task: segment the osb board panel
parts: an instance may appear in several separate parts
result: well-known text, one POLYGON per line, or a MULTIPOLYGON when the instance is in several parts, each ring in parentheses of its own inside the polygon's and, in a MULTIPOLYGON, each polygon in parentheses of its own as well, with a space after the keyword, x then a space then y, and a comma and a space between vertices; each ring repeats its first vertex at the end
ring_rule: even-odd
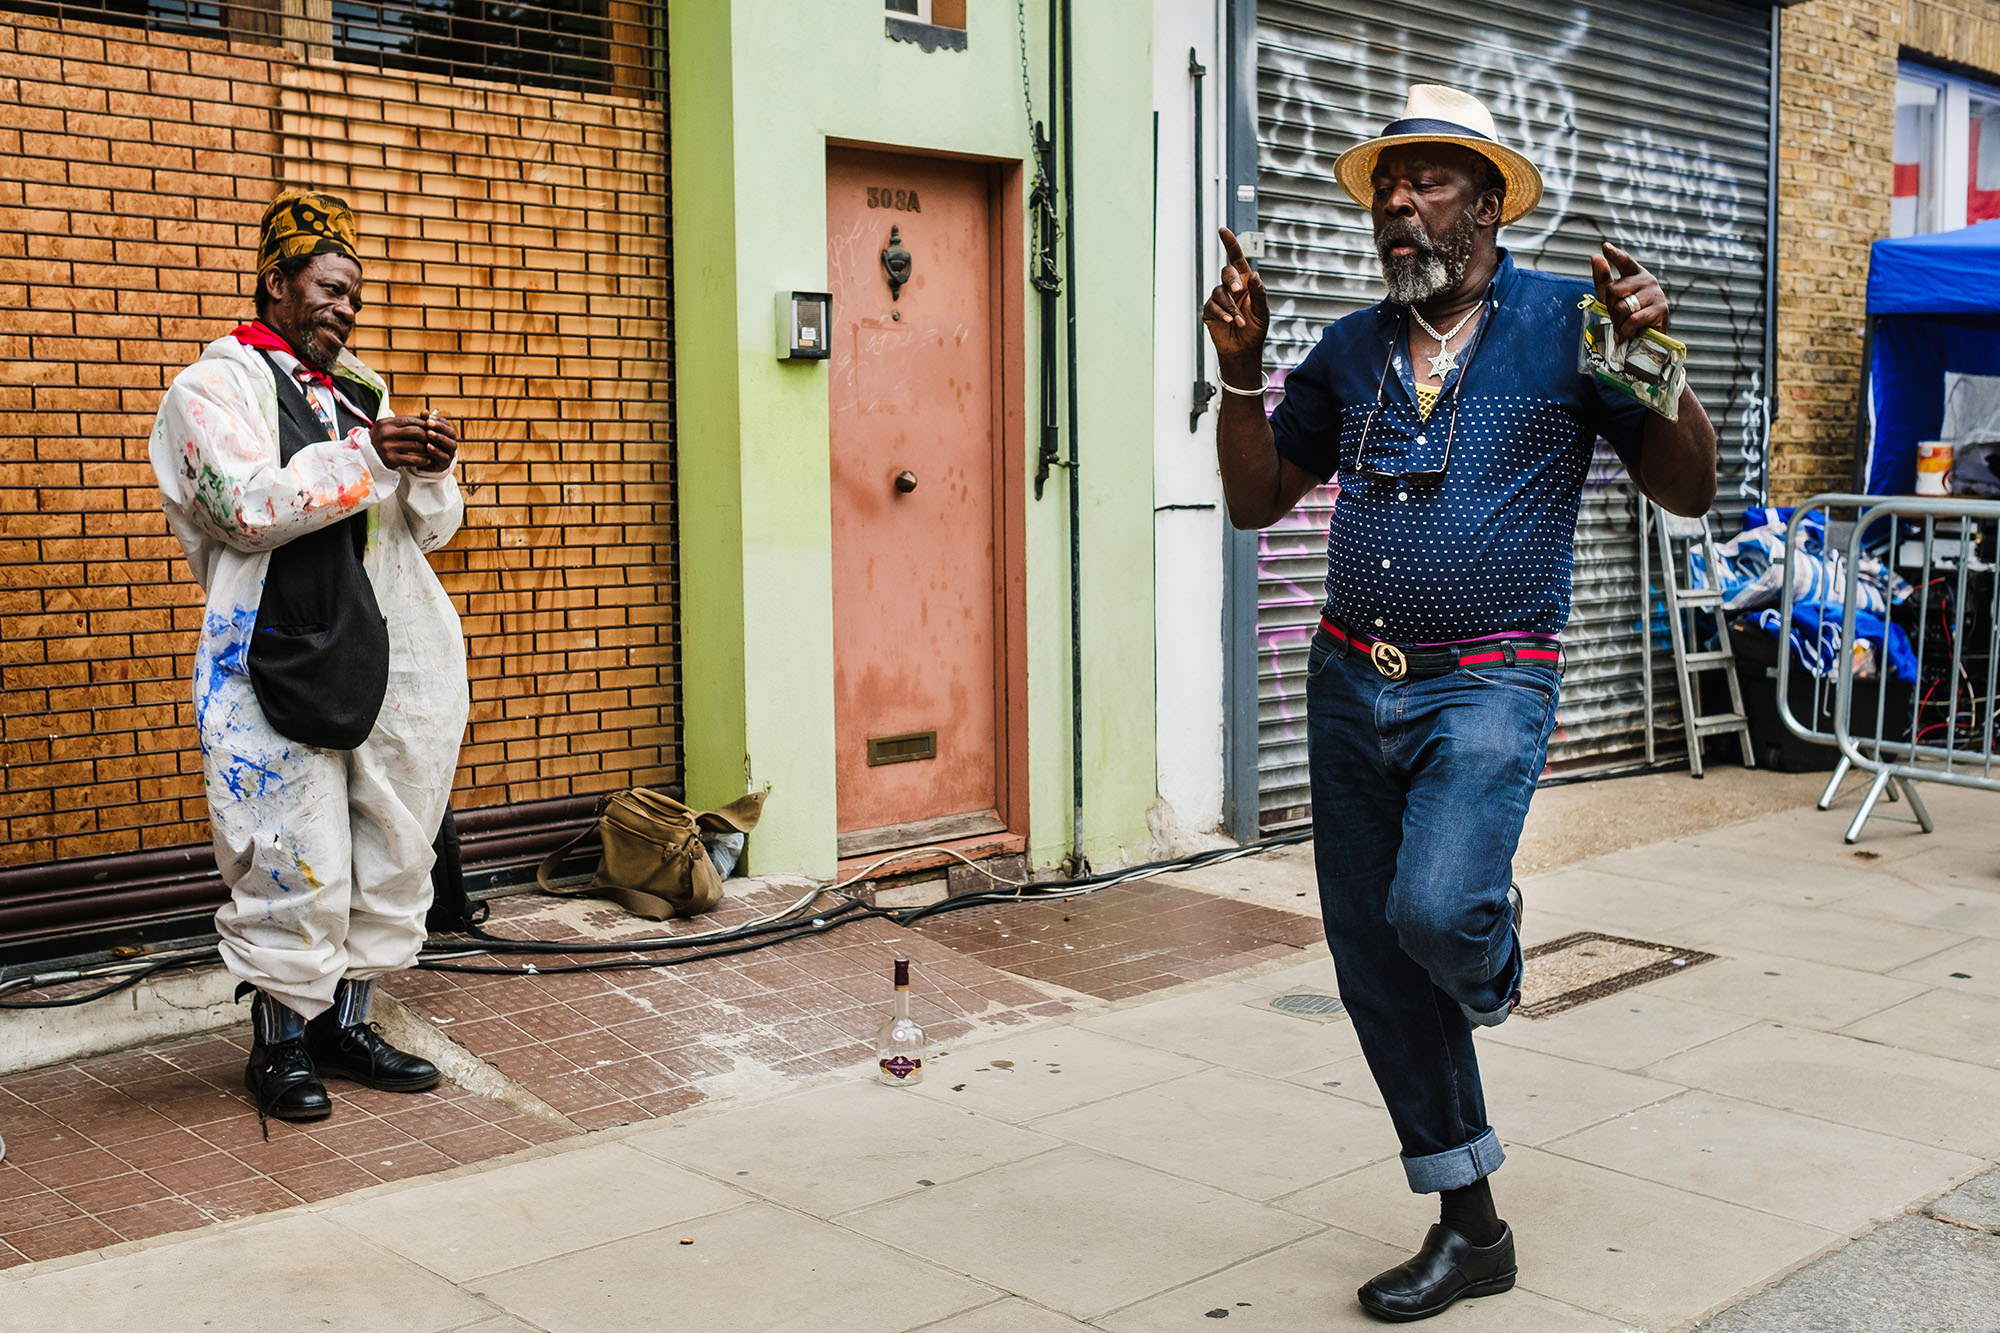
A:
POLYGON ((359 210, 370 302, 353 346, 388 377, 394 404, 439 407, 464 423, 468 522, 435 563, 465 621, 474 701, 454 806, 464 809, 676 780, 679 728, 674 603, 671 295, 665 112, 660 102, 302 65, 283 48, 14 14, 0 21, 0 618, 0 866, 207 841, 189 694, 200 595, 164 522, 145 450, 153 413, 173 373, 250 312, 250 254, 263 205, 280 184, 311 183, 344 194, 359 210))

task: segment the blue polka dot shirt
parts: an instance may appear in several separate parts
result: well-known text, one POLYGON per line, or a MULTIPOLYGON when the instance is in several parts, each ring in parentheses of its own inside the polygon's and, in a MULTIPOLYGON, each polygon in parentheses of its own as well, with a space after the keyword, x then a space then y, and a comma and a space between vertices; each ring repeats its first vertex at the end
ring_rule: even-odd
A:
POLYGON ((1581 492, 1598 436, 1607 440, 1629 468, 1638 458, 1645 409, 1577 368, 1586 282, 1517 267, 1502 250, 1486 313, 1427 419, 1419 414, 1405 330, 1406 308, 1386 301, 1337 321, 1285 381, 1285 398, 1270 420, 1279 454, 1341 489, 1329 527, 1326 613, 1337 622, 1371 636, 1402 643, 1437 643, 1507 632, 1555 635, 1568 621, 1574 537, 1581 492))

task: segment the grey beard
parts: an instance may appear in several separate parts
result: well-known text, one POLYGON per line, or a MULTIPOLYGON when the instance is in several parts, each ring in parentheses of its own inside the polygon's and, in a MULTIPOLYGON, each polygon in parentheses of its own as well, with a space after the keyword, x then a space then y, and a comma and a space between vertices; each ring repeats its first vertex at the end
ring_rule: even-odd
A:
POLYGON ((1413 219, 1388 223, 1377 232, 1377 248, 1389 301, 1411 306, 1434 298, 1455 286, 1464 276, 1469 263, 1476 227, 1470 208, 1431 239, 1413 219), (1413 243, 1417 252, 1405 257, 1391 257, 1386 251, 1394 243, 1413 243))
POLYGON ((1454 281, 1443 260, 1434 249, 1405 257, 1383 258, 1382 268, 1388 299, 1396 304, 1413 305, 1428 300, 1451 287, 1454 281))
POLYGON ((330 373, 337 362, 344 345, 342 341, 332 330, 317 325, 308 329, 301 339, 301 345, 296 349, 302 362, 323 373, 330 373))

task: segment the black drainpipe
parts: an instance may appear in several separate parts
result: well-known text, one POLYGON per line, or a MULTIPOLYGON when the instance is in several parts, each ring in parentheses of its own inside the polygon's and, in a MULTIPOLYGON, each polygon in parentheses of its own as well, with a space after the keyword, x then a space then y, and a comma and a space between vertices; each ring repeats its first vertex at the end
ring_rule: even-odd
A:
POLYGON ((1779 182, 1779 157, 1782 6, 1774 3, 1770 10, 1770 48, 1768 82, 1768 127, 1765 308, 1763 350, 1763 452, 1759 490, 1762 504, 1771 504, 1770 490, 1774 420, 1778 399, 1775 388, 1776 352, 1775 328, 1778 296, 1779 182))
POLYGON ((1069 515, 1073 805, 1071 854, 1066 869, 1071 877, 1090 873, 1084 850, 1083 684, 1080 517, 1076 327, 1076 272, 1072 112, 1073 77, 1070 0, 1051 0, 1061 11, 1061 133, 1066 335, 1065 339, 1068 448, 1069 515))

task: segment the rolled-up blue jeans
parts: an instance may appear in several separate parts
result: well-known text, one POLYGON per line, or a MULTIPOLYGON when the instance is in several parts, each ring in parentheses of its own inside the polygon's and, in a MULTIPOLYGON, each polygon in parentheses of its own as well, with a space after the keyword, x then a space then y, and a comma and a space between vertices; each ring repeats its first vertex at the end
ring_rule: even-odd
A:
POLYGON ((1368 660, 1320 630, 1308 655, 1309 746, 1315 855, 1324 926, 1338 976, 1340 994, 1399 1138, 1409 1185, 1420 1194, 1471 1185, 1500 1166, 1504 1153, 1487 1117, 1467 1012, 1502 1017, 1520 984, 1522 960, 1507 900, 1513 856, 1545 756, 1560 690, 1560 676, 1549 667, 1525 665, 1467 668, 1425 679, 1386 680, 1368 660))

